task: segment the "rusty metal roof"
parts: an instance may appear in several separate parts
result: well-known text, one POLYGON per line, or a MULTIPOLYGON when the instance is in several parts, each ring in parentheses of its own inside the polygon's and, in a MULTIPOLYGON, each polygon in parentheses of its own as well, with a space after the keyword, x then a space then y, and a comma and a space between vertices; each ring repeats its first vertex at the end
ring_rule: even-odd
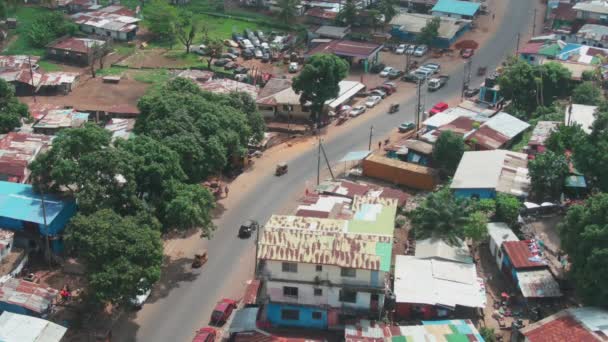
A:
POLYGON ((557 121, 540 121, 533 130, 532 135, 529 141, 528 145, 531 146, 536 145, 540 146, 544 146, 545 141, 548 139, 551 134, 561 123, 557 121))
POLYGON ((0 71, 17 70, 25 69, 29 69, 31 63, 32 65, 38 62, 38 60, 41 58, 36 56, 18 55, 4 56, 6 55, 0 55, 0 71))
POLYGON ((256 100, 258 92, 256 86, 241 82, 229 79, 215 79, 202 83, 198 83, 200 88, 205 91, 220 94, 229 94, 233 92, 243 92, 249 94, 252 98, 252 99, 256 100))
POLYGON ((77 13, 71 16, 75 23, 113 31, 128 32, 137 28, 137 24, 141 19, 134 17, 134 13, 125 7, 114 5, 112 6, 108 6, 92 12, 87 12, 77 13))
POLYGON ((14 132, 10 132, 0 140, 0 175, 8 176, 9 180, 17 182, 22 182, 26 180, 27 168, 28 164, 33 161, 39 152, 51 145, 52 137, 46 135, 14 132))
POLYGON ((89 53, 93 47, 98 46, 100 47, 105 45, 107 43, 105 41, 101 40, 86 38, 64 37, 50 43, 47 47, 54 49, 72 51, 82 53, 89 53))
POLYGON ((12 278, 6 281, 0 288, 0 301, 22 307, 37 313, 44 313, 49 309, 53 299, 58 295, 58 291, 56 289, 46 288, 38 284, 19 279, 12 278))
POLYGON ((272 215, 265 225, 266 229, 285 229, 312 232, 344 233, 347 231, 348 221, 336 219, 327 219, 312 217, 289 216, 285 215, 272 215))
POLYGON ((39 128, 74 128, 83 126, 88 120, 89 113, 84 113, 78 112, 73 109, 64 109, 62 110, 51 110, 41 119, 33 126, 34 129, 39 128))

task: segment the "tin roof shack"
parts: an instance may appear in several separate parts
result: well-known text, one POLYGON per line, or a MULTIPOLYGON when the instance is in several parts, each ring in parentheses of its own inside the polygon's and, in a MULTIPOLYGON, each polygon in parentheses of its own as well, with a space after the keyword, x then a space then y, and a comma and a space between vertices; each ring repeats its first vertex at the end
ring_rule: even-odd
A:
POLYGON ((513 145, 530 126, 529 124, 507 113, 501 112, 485 122, 477 129, 466 137, 466 142, 476 150, 491 150, 503 148, 508 148, 513 145))
POLYGON ((0 340, 7 342, 60 342, 67 331, 67 328, 49 321, 39 318, 7 312, 3 312, 0 316, 0 340))
POLYGON ((56 238, 62 233, 71 217, 75 215, 76 209, 76 205, 74 201, 70 199, 62 199, 52 195, 44 195, 44 207, 46 214, 46 218, 47 226, 44 225, 45 219, 43 214, 42 199, 40 195, 35 193, 31 185, 22 184, 0 181, 0 227, 6 229, 18 232, 28 236, 50 236, 53 250, 59 252, 62 248, 62 242, 56 238))
POLYGON ((446 17, 461 19, 467 19, 472 20, 479 14, 481 5, 480 3, 473 2, 469 1, 447 0, 438 0, 435 6, 431 9, 431 13, 433 16, 446 17))
POLYGON ((46 48, 46 57, 63 63, 84 66, 90 65, 94 60, 94 59, 109 52, 106 41, 96 39, 69 37, 62 37, 48 44, 46 48))
POLYGON ((396 314, 399 319, 431 319, 445 317, 458 307, 473 308, 484 308, 486 301, 485 286, 483 280, 478 278, 475 263, 463 263, 437 259, 420 259, 413 256, 396 255, 394 291, 396 298, 396 314))
POLYGON ((0 180, 21 183, 27 183, 30 173, 28 166, 36 157, 39 153, 49 148, 53 138, 45 135, 15 132, 11 132, 0 139, 0 180))
POLYGON ((579 1, 573 6, 573 10, 576 11, 578 19, 591 20, 602 21, 607 19, 608 13, 608 3, 604 0, 589 0, 585 1, 579 1))
POLYGON ((546 261, 544 260, 541 248, 536 240, 525 240, 523 241, 507 241, 503 242, 501 250, 504 254, 502 262, 499 266, 502 272, 516 284, 525 298, 537 298, 558 297, 562 296, 559 286, 550 271, 546 261))
POLYGON ((387 181, 399 185, 403 185, 411 188, 427 190, 431 190, 438 184, 438 175, 435 169, 424 166, 406 162, 378 155, 372 154, 362 161, 363 175, 369 177, 387 181))
MULTIPOLYGON (((404 41, 415 41, 416 39, 428 22, 435 17, 431 15, 415 13, 399 13, 390 21, 391 29, 390 33, 394 37, 404 41)), ((446 17, 440 17, 440 26, 438 31, 438 35, 433 41, 431 45, 435 47, 444 48, 448 48, 460 37, 471 28, 471 21, 446 17)))
POLYGON ((35 317, 47 317, 54 299, 58 296, 58 291, 54 289, 43 287, 42 285, 30 282, 20 279, 11 278, 0 286, 0 310, 13 313, 27 315, 35 317))
POLYGON ((369 66, 378 63, 379 53, 381 50, 383 45, 369 42, 365 42, 346 40, 333 40, 332 42, 320 44, 308 51, 305 55, 306 58, 318 53, 332 53, 346 59, 353 65, 355 61, 363 61, 364 71, 368 72, 369 66))
POLYGON ((471 320, 454 319, 453 320, 433 321, 422 321, 419 325, 392 326, 379 322, 374 321, 362 320, 355 324, 345 326, 345 342, 425 342, 427 341, 480 342, 484 341, 471 320))
POLYGON ((387 157, 401 160, 402 161, 427 166, 432 163, 432 155, 433 145, 420 140, 408 139, 402 139, 384 148, 387 153, 387 157))
POLYGON ((322 194, 337 196, 353 199, 357 196, 361 196, 397 199, 397 207, 403 207, 410 196, 401 190, 364 183, 359 183, 347 180, 338 179, 336 180, 328 180, 323 182, 317 187, 316 191, 322 194))
POLYGON ((531 323, 527 326, 519 330, 520 339, 529 342, 577 341, 582 342, 606 341, 608 334, 608 311, 600 308, 592 307, 568 308, 537 322, 531 323))
POLYGON ((487 224, 487 228, 489 239, 489 247, 491 255, 495 257, 499 270, 502 266, 502 262, 504 257, 504 253, 502 251, 502 244, 506 241, 519 241, 519 239, 508 226, 506 223, 500 222, 491 222, 487 224))
POLYGON ((89 114, 78 112, 73 109, 63 109, 59 110, 51 110, 41 119, 32 126, 35 133, 38 133, 50 135, 56 135, 61 130, 67 128, 75 128, 82 127, 89 120, 89 114))
POLYGON ((48 72, 44 73, 37 71, 31 72, 28 68, 14 71, 0 71, 0 78, 13 85, 15 88, 16 95, 21 96, 36 94, 54 95, 59 94, 68 94, 76 85, 80 74, 72 72, 48 72))
POLYGON ((462 198, 495 198, 498 192, 514 195, 520 197, 526 197, 530 186, 530 181, 528 176, 527 161, 527 155, 522 153, 513 152, 505 150, 492 150, 490 151, 471 151, 465 152, 459 164, 450 187, 454 192, 455 196, 462 198))
POLYGON ((135 123, 135 119, 128 119, 114 118, 109 120, 105 126, 105 129, 112 132, 112 142, 119 138, 127 140, 133 135, 132 131, 134 127, 135 123))
POLYGON ((539 121, 533 131, 527 147, 527 151, 530 158, 539 153, 543 153, 545 150, 545 143, 546 141, 552 133, 554 131, 558 128, 561 123, 557 121, 539 121))
POLYGON ((74 21, 80 28, 84 32, 106 37, 110 37, 116 40, 123 41, 129 41, 134 39, 137 33, 138 27, 138 23, 141 19, 134 17, 134 13, 125 7, 117 5, 111 5, 92 12, 85 12, 77 13, 71 16, 74 21))
POLYGON ((250 95, 254 101, 257 99, 258 94, 258 90, 256 86, 241 82, 236 81, 231 79, 223 78, 225 79, 213 79, 203 83, 198 83, 199 87, 203 90, 213 93, 222 94, 229 94, 235 92, 242 92, 246 93, 250 95))
POLYGON ((594 113, 598 107, 596 106, 577 104, 571 104, 566 111, 564 120, 567 126, 581 125, 581 127, 585 133, 590 134, 591 132, 591 127, 595 119, 594 113))
POLYGON ((5 71, 12 71, 25 69, 26 70, 30 70, 30 64, 33 70, 36 70, 40 67, 36 64, 39 60, 41 58, 37 56, 19 55, 9 55, 11 56, 0 55, 0 72, 5 71))

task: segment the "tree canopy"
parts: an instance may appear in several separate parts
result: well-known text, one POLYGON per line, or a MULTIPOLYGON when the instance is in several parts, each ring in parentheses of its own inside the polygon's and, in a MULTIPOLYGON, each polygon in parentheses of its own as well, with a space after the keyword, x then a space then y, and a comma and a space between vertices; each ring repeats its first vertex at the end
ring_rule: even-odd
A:
POLYGON ((504 222, 508 224, 508 225, 512 225, 516 223, 518 218, 519 213, 519 209, 521 205, 519 200, 514 196, 500 193, 498 193, 495 200, 496 208, 494 220, 500 222, 504 222))
POLYGON ((576 286, 577 292, 585 303, 601 306, 608 306, 608 290, 605 285, 608 272, 608 194, 602 193, 588 198, 584 205, 578 205, 571 207, 568 211, 565 219, 559 226, 562 248, 567 252, 572 265, 571 274, 576 286))
POLYGON ((450 131, 446 131, 441 133, 433 148, 433 163, 439 170, 443 178, 445 178, 453 176, 465 151, 465 145, 461 136, 450 131))
POLYGON ((579 140, 574 147, 574 153, 573 158, 576 169, 581 172, 586 176, 588 185, 604 192, 608 192, 608 173, 604 171, 608 169, 608 105, 601 104, 595 114, 595 120, 592 126, 591 134, 587 135, 583 135, 583 139, 579 140))
POLYGON ((33 21, 27 31, 27 35, 32 45, 39 48, 43 48, 54 40, 65 35, 73 35, 77 30, 77 26, 73 23, 64 17, 63 13, 56 11, 50 11, 38 15, 33 21))
POLYGON ((339 92, 339 82, 347 76, 349 68, 348 63, 339 57, 332 54, 316 54, 311 57, 298 76, 293 79, 293 88, 296 93, 301 94, 300 100, 302 103, 311 102, 311 110, 318 124, 320 123, 320 116, 326 101, 338 96, 339 92))
POLYGON ((530 161, 528 165, 532 191, 535 197, 539 200, 555 200, 559 198, 563 190, 565 180, 569 173, 569 163, 564 154, 558 154, 551 151, 546 151, 545 153, 537 154, 534 160, 530 161))
POLYGON ((165 0, 152 0, 143 7, 143 16, 149 30, 153 34, 160 40, 171 42, 175 40, 176 34, 176 25, 178 22, 178 14, 176 9, 165 0))
POLYGON ((545 142, 545 147, 549 150, 559 154, 563 154, 567 151, 571 151, 580 143, 586 139, 585 134, 580 125, 559 125, 550 135, 545 142))
POLYGON ((354 0, 346 0, 346 1, 336 17, 336 23, 349 26, 354 24, 357 20, 358 10, 354 0))
POLYGON ((21 119, 29 117, 28 107, 19 101, 15 95, 15 91, 12 85, 11 85, 4 80, 0 78, 0 133, 6 133, 11 131, 16 128, 21 126, 21 119))
POLYGON ((108 209, 104 209, 87 215, 79 214, 73 218, 67 228, 65 237, 68 250, 83 260, 87 267, 87 275, 93 296, 99 303, 110 302, 118 304, 128 304, 129 300, 147 291, 160 277, 163 254, 159 225, 155 220, 141 213, 137 216, 122 216, 108 209))
POLYGON ((417 42, 420 44, 432 45, 434 39, 438 36, 441 19, 438 17, 434 17, 426 23, 426 25, 422 29, 416 38, 417 42))
POLYGON ((280 7, 279 15, 279 19, 285 24, 292 24, 296 16, 296 6, 300 3, 295 0, 279 0, 279 9, 280 7))
POLYGON ((391 21, 394 16, 398 13, 396 7, 398 5, 398 1, 394 0, 380 0, 377 4, 377 8, 379 12, 383 15, 384 15, 384 22, 387 23, 391 21))
POLYGON ((587 81, 580 84, 575 87, 572 93, 572 99, 573 103, 579 104, 590 105, 597 105, 601 102, 603 98, 601 89, 599 88, 592 82, 587 81))

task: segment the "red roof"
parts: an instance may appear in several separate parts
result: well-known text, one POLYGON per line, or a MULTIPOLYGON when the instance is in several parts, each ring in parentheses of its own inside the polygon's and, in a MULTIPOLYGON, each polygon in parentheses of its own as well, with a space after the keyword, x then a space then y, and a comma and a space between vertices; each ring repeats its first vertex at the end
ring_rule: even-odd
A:
POLYGON ((89 54, 91 51, 90 47, 94 46, 93 43, 101 45, 105 45, 104 41, 85 38, 65 37, 51 43, 48 47, 55 49, 62 50, 72 51, 85 54, 89 54))
POLYGON ((305 217, 324 218, 329 218, 329 216, 330 212, 321 211, 313 210, 301 209, 296 212, 296 216, 305 217))
POLYGON ((532 241, 528 240, 523 241, 509 241, 503 242, 503 247, 505 252, 512 264, 515 269, 520 269, 533 268, 546 267, 546 265, 540 262, 533 262, 528 259, 535 255, 530 251, 529 245, 532 241))
POLYGON ((366 42, 362 42, 347 40, 334 40, 325 44, 321 44, 308 51, 305 55, 310 56, 319 53, 332 53, 341 56, 364 58, 368 58, 382 48, 381 44, 366 42))
POLYGON ((246 288, 245 293, 243 300, 243 304, 245 305, 252 304, 256 304, 258 294, 259 290, 261 284, 259 280, 255 279, 252 279, 246 288))
POLYGON ((324 19, 328 19, 332 20, 336 18, 337 16, 337 12, 328 11, 323 9, 319 7, 313 7, 306 12, 305 15, 318 18, 324 19))
POLYGON ((537 54, 541 48, 544 44, 543 42, 537 43, 539 42, 530 42, 525 45, 518 50, 520 54, 537 54))
POLYGON ((484 148, 489 149, 497 149, 501 147, 505 144, 510 141, 509 137, 495 130, 488 126, 482 126, 476 131, 467 137, 467 140, 470 141, 475 138, 476 144, 484 148))
POLYGON ((587 330, 578 322, 570 316, 566 315, 539 326, 538 328, 525 332, 524 334, 529 342, 560 342, 565 341, 588 342, 592 342, 599 341, 594 334, 587 330))
POLYGON ((552 10, 550 15, 554 18, 559 20, 568 21, 572 21, 576 20, 577 13, 573 8, 574 4, 564 3, 565 2, 560 2, 559 4, 558 2, 558 7, 552 10))

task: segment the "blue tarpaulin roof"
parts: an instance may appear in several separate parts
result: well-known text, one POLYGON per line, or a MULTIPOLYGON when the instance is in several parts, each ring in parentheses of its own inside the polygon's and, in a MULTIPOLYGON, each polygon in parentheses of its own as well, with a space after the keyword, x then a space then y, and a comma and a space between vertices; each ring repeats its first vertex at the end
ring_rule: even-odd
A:
MULTIPOLYGON (((43 224, 44 222, 41 195, 34 193, 31 185, 8 182, 0 181, 0 217, 8 218, 21 221, 43 224)), ((44 195, 47 222, 49 225, 64 208, 69 202, 50 195, 44 195)))
POLYGON ((352 151, 346 154, 339 162, 359 161, 367 157, 371 152, 366 150, 364 151, 352 151))
POLYGON ((565 185, 567 187, 586 188, 586 181, 584 176, 576 175, 571 175, 566 178, 565 185))
POLYGON ((436 4, 431 11, 436 12, 434 11, 460 15, 467 16, 474 16, 478 11, 481 5, 478 3, 468 1, 446 0, 439 0, 436 4))

